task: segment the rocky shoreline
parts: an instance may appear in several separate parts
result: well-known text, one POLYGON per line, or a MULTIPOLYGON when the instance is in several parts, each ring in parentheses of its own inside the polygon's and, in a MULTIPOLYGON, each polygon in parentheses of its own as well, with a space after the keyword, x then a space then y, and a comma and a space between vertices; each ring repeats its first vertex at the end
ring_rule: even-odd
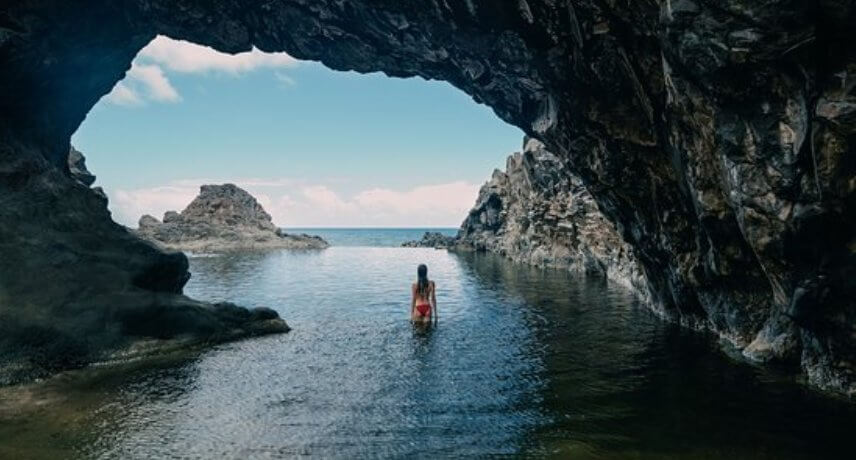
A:
POLYGON ((426 232, 420 240, 405 242, 403 247, 426 247, 456 251, 490 252, 503 256, 515 262, 601 276, 629 288, 643 301, 649 300, 646 281, 630 246, 623 241, 614 225, 604 217, 579 178, 568 170, 567 166, 535 139, 524 138, 522 151, 509 155, 505 171, 496 170, 489 181, 481 187, 476 202, 461 225, 456 236, 448 236, 435 232, 426 232))
POLYGON ((417 240, 408 241, 401 244, 401 247, 420 248, 425 248, 446 249, 454 247, 457 243, 457 237, 453 236, 445 235, 439 232, 426 231, 423 235, 421 239, 417 240))
POLYGON ((166 211, 162 222, 149 215, 141 216, 136 232, 142 237, 167 249, 194 252, 219 252, 241 250, 272 249, 324 249, 330 245, 318 236, 285 233, 274 225, 271 217, 251 194, 233 184, 202 185, 198 196, 181 212, 166 211))

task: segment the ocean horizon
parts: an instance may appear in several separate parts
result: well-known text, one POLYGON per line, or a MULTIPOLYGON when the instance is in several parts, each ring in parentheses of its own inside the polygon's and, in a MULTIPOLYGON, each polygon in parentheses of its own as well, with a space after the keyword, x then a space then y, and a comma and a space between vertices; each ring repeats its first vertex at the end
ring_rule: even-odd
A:
POLYGON ((452 236, 457 235, 458 227, 281 227, 282 230, 288 233, 303 233, 320 236, 329 242, 331 246, 372 247, 398 247, 408 241, 421 239, 425 232, 438 232, 445 235, 452 236))

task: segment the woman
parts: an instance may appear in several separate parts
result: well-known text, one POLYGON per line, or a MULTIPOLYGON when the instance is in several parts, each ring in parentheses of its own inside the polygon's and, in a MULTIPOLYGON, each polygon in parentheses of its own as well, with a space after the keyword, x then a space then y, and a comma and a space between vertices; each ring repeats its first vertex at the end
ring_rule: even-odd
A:
POLYGON ((437 321, 435 283, 427 278, 427 266, 421 263, 417 269, 417 282, 412 285, 411 320, 416 322, 429 323, 432 318, 437 321))

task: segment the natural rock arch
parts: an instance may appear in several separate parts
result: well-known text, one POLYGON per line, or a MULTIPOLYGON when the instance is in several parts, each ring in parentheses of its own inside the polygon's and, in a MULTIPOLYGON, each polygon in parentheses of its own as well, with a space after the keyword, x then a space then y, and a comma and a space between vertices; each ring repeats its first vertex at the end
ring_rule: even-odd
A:
POLYGON ((244 0, 136 0, 87 2, 84 9, 70 1, 26 0, 0 8, 0 203, 0 296, 1 314, 28 324, 53 313, 85 312, 91 323, 127 328, 130 320, 101 304, 134 304, 135 322, 173 301, 162 296, 180 291, 188 273, 184 257, 162 254, 112 223, 101 199, 67 176, 68 139, 91 107, 123 76, 136 52, 159 33, 235 53, 255 47, 320 61, 332 68, 446 80, 494 109, 501 118, 541 140, 583 178, 604 214, 615 222, 636 253, 647 276, 654 309, 670 319, 722 334, 754 359, 798 360, 816 385, 845 391, 854 389, 856 299, 854 250, 856 191, 856 55, 845 44, 856 18, 854 1, 646 0, 286 0, 259 2, 244 0), (45 289, 42 278, 62 284, 45 289))

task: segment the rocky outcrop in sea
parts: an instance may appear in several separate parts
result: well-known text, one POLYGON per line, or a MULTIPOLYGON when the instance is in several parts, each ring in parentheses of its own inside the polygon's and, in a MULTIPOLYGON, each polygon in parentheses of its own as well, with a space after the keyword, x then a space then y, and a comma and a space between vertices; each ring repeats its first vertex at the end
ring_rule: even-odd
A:
POLYGON ((626 285, 647 299, 647 285, 630 246, 622 240, 613 223, 605 218, 579 178, 570 172, 566 164, 547 150, 541 142, 527 137, 524 141, 523 151, 508 156, 506 171, 495 170, 492 177, 480 190, 476 203, 462 224, 454 245, 455 249, 494 252, 518 262, 539 266, 565 269, 578 272, 603 275, 614 281, 626 285))
POLYGON ((139 221, 138 234, 147 239, 166 248, 195 252, 215 252, 250 249, 323 249, 330 245, 318 236, 285 233, 274 225, 271 217, 251 194, 233 184, 202 185, 198 196, 181 212, 166 211, 162 222, 149 215, 142 216, 139 221))
POLYGON ((434 232, 428 231, 423 234, 422 238, 418 240, 408 241, 401 244, 402 247, 446 249, 454 246, 457 242, 457 238, 454 236, 445 235, 439 232, 434 232))
MULTIPOLYGON (((70 175, 67 164, 69 140, 96 102, 124 77, 137 53, 159 33, 233 53, 247 50, 281 51, 337 69, 447 81, 545 145, 580 178, 603 215, 615 225, 645 273, 653 310, 664 318, 688 327, 713 331, 755 361, 797 364, 811 385, 835 391, 856 393, 856 226, 856 47, 851 46, 856 7, 851 1, 739 0, 720 2, 690 0, 605 2, 588 0, 450 1, 285 0, 274 2, 219 0, 88 2, 85 9, 69 9, 68 2, 23 0, 0 5, 0 224, 0 302, 47 316, 66 309, 83 285, 86 297, 117 297, 131 289, 155 292, 180 289, 186 277, 186 261, 144 244, 111 221, 102 201, 70 175), (57 280, 53 295, 42 295, 45 279, 57 280)), ((101 306, 89 314, 110 316, 101 306)), ((158 315, 155 307, 140 314, 158 315)))

